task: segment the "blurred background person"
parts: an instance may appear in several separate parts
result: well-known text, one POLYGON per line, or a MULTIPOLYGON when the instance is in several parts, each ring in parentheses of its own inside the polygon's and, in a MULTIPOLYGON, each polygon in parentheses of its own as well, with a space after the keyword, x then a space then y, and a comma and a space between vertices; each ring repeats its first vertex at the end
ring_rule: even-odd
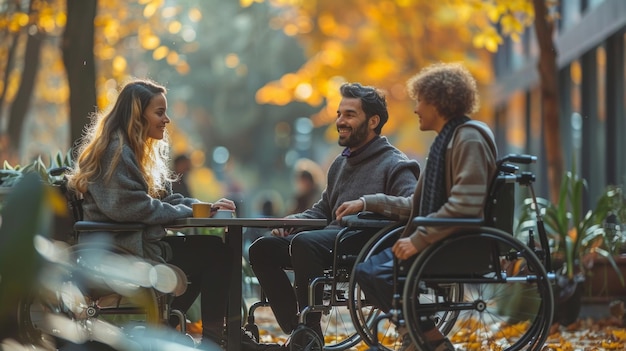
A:
POLYGON ((188 174, 191 170, 192 166, 191 160, 188 155, 184 154, 180 154, 174 158, 173 165, 173 169, 177 176, 179 177, 177 181, 172 182, 172 189, 173 193, 178 193, 186 197, 191 197, 191 193, 188 184, 188 174))
POLYGON ((312 207, 312 205, 320 199, 321 195, 321 190, 324 176, 321 167, 316 163, 309 159, 299 159, 294 168, 294 196, 288 214, 300 213, 312 207))
MULTIPOLYGON (((284 202, 283 198, 279 192, 275 190, 268 189, 261 192, 256 196, 253 202, 254 204, 254 212, 251 217, 260 218, 276 218, 284 216, 284 202)), ((243 243, 244 247, 243 254, 247 261, 248 257, 248 248, 255 240, 264 235, 269 235, 267 228, 246 228, 243 235, 243 243)))

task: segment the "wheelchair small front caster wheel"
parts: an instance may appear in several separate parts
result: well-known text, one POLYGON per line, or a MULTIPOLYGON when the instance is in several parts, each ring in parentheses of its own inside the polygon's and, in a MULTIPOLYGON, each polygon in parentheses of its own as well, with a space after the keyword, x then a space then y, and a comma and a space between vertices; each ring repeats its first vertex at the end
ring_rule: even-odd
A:
POLYGON ((299 326, 292 332, 288 346, 290 351, 323 351, 324 343, 316 332, 312 329, 303 325, 299 326))

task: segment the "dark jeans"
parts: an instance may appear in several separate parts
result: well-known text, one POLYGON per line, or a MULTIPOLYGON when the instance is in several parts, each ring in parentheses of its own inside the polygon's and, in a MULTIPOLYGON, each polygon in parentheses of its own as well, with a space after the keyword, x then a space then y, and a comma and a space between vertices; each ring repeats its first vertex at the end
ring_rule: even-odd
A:
POLYGON ((173 299, 172 308, 186 312, 201 293, 201 316, 203 328, 203 335, 218 343, 222 339, 227 308, 228 290, 232 269, 231 262, 233 253, 231 249, 224 243, 220 237, 208 235, 190 235, 188 236, 169 236, 164 239, 170 244, 173 252, 173 258, 169 263, 177 266, 183 270, 188 278, 189 284, 185 293, 173 299))
MULTIPOLYGON (((394 266, 392 249, 388 248, 370 257, 365 261, 358 264, 355 268, 355 278, 367 298, 375 306, 376 306, 386 313, 390 311, 393 306, 394 285, 393 278, 393 272, 394 266)), ((422 331, 431 330, 436 325, 429 319, 419 323, 422 331)), ((405 267, 409 267, 416 255, 407 262, 402 263, 405 267)), ((400 294, 402 294, 402 287, 398 286, 400 294)))
MULTIPOLYGON (((333 251, 335 240, 341 228, 329 229, 306 231, 284 237, 265 236, 260 238, 253 243, 249 249, 250 263, 255 274, 266 296, 279 325, 285 333, 291 333, 298 324, 298 312, 308 305, 308 285, 312 278, 323 276, 324 270, 333 266, 333 251), (292 268, 295 275, 295 286, 292 287, 288 276, 284 269, 292 268)), ((321 313, 308 313, 306 322, 308 326, 316 330, 320 330, 321 313)), ((315 292, 315 305, 322 304, 323 284, 319 284, 315 292)), ((362 243, 350 243, 356 247, 351 250, 358 252, 362 243)), ((342 249, 350 250, 350 248, 342 247, 342 249)))

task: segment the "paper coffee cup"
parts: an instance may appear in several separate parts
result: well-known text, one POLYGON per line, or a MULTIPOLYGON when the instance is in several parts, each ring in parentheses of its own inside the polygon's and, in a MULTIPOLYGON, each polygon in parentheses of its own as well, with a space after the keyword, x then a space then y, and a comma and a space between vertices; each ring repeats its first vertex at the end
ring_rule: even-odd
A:
POLYGON ((211 210, 212 204, 210 203, 193 203, 192 206, 193 213, 193 217, 200 218, 207 218, 211 217, 211 210))

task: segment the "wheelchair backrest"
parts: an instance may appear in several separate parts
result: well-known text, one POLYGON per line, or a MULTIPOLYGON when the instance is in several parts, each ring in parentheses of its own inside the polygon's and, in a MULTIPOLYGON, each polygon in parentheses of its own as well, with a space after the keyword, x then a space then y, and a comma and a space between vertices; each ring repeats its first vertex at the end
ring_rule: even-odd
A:
POLYGON ((497 228, 511 234, 513 229, 515 202, 515 188, 517 180, 515 174, 499 169, 491 184, 485 204, 484 213, 485 224, 490 227, 497 228))
POLYGON ((75 192, 68 188, 68 180, 66 176, 71 170, 69 167, 63 166, 65 167, 52 168, 49 172, 50 175, 56 177, 62 176, 59 180, 54 183, 55 186, 58 186, 61 192, 64 196, 67 202, 68 208, 71 211, 74 222, 83 220, 83 214, 82 205, 83 199, 81 195, 75 192))

